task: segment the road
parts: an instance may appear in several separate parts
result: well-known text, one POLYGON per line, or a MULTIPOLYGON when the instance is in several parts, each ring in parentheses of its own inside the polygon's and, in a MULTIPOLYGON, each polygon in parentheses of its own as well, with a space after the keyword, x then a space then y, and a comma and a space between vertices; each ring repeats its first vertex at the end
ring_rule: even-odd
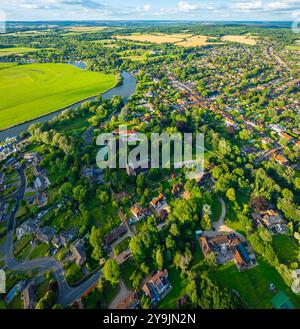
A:
POLYGON ((220 219, 219 217, 218 221, 213 223, 213 227, 215 230, 219 230, 220 227, 224 225, 224 221, 226 216, 226 208, 225 203, 223 199, 224 198, 219 198, 219 200, 221 204, 222 209, 221 212, 220 219))

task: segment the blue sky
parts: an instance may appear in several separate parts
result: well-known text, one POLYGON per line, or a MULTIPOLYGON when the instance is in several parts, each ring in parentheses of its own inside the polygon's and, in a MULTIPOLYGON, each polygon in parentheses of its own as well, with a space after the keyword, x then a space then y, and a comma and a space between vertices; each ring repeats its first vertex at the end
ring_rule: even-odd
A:
POLYGON ((150 19, 161 20, 272 20, 291 20, 300 18, 300 0, 209 0, 121 0, 1 0, 0 5, 0 9, 6 14, 7 20, 107 20, 146 20, 150 19))

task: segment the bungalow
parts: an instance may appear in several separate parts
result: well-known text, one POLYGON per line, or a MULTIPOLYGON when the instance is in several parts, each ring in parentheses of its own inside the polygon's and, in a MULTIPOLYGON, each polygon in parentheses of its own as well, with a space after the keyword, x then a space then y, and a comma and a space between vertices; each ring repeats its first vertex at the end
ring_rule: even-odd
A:
POLYGON ((34 287, 33 283, 31 283, 22 291, 23 303, 24 309, 34 309, 34 307, 36 303, 36 297, 34 289, 34 287))
POLYGON ((86 254, 83 240, 77 240, 72 244, 70 249, 75 259, 76 264, 81 267, 82 266, 83 266, 86 261, 86 254))
POLYGON ((155 304, 165 297, 167 293, 171 290, 171 286, 168 279, 168 271, 166 270, 160 271, 162 270, 155 272, 146 279, 142 288, 142 289, 146 296, 150 298, 152 304, 155 304))

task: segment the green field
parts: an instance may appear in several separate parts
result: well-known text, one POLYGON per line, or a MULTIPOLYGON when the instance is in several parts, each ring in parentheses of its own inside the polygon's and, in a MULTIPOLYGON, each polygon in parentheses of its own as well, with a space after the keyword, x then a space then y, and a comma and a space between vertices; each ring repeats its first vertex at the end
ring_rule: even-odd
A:
POLYGON ((290 288, 283 281, 278 272, 263 260, 259 257, 258 261, 259 265, 249 270, 240 273, 233 262, 228 263, 219 267, 216 271, 210 273, 210 277, 217 281, 221 286, 238 291, 242 299, 247 304, 248 308, 257 308, 268 309, 272 308, 271 300, 279 291, 283 291, 287 294, 291 301, 296 307, 300 307, 300 297, 294 294, 290 288), (276 287, 276 291, 272 292, 268 289, 272 282, 276 287))
POLYGON ((0 70, 12 67, 17 65, 17 63, 3 62, 1 63, 0 64, 0 70))
POLYGON ((38 51, 39 49, 24 47, 13 47, 9 48, 0 48, 0 57, 14 55, 14 54, 16 55, 28 53, 38 51))
POLYGON ((41 116, 60 109, 89 97, 95 96, 108 90, 116 84, 116 77, 113 75, 109 75, 96 72, 91 72, 82 70, 67 64, 31 64, 13 67, 4 70, 0 70, 0 94, 5 96, 0 98, 0 130, 41 116))

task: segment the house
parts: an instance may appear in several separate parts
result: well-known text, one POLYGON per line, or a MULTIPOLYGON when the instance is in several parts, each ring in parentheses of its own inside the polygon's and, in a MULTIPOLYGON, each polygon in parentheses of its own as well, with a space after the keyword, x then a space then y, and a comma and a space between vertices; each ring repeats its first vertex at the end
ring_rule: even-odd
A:
POLYGON ((62 243, 60 235, 56 234, 55 234, 52 239, 52 243, 54 247, 58 249, 62 247, 63 243, 62 243))
POLYGON ((82 266, 85 264, 86 260, 86 254, 83 240, 77 240, 72 244, 70 249, 75 259, 77 265, 81 267, 82 266))
POLYGON ((55 233, 55 229, 46 226, 39 229, 36 234, 36 238, 42 242, 43 242, 49 245, 55 233))
POLYGON ((253 219, 256 221, 257 226, 262 226, 266 228, 273 234, 286 234, 287 232, 287 225, 286 221, 282 218, 280 214, 272 209, 269 209, 258 214, 256 213, 252 214, 253 219))
POLYGON ((30 283, 22 292, 23 301, 23 305, 24 309, 34 309, 34 307, 36 303, 36 297, 34 289, 34 287, 33 283, 30 283))
POLYGON ((277 124, 273 124, 269 125, 270 129, 278 133, 284 131, 282 132, 286 131, 286 128, 281 125, 277 124))
POLYGON ((126 233, 127 233, 127 229, 125 225, 122 223, 117 227, 112 230, 109 234, 105 235, 103 240, 104 240, 105 245, 109 245, 110 244, 114 241, 119 238, 126 233))
POLYGON ((288 134, 284 132, 280 131, 279 133, 278 131, 278 135, 283 138, 289 141, 291 141, 293 138, 288 134))
POLYGON ((131 212, 133 215, 135 220, 138 221, 144 218, 148 215, 149 215, 149 211, 147 209, 143 209, 140 205, 136 204, 132 207, 131 208, 131 212))
POLYGON ((172 187, 172 193, 174 196, 178 196, 183 190, 183 185, 181 184, 174 184, 172 187))
POLYGON ((140 303, 135 293, 132 293, 124 299, 116 308, 119 309, 137 309, 140 303))
POLYGON ((275 154, 277 153, 273 154, 272 158, 277 162, 282 165, 286 165, 288 161, 285 157, 279 154, 275 154))
POLYGON ((77 234, 75 230, 71 230, 67 232, 63 231, 60 234, 60 238, 63 245, 65 247, 73 240, 75 239, 77 234))
POLYGON ((156 304, 157 303, 166 296, 166 295, 171 289, 172 288, 169 282, 168 277, 168 271, 166 270, 160 271, 162 270, 155 272, 146 279, 142 288, 142 289, 146 296, 150 298, 152 304, 156 304))
POLYGON ((19 240, 24 236, 31 234, 35 234, 38 230, 38 226, 30 219, 29 220, 20 225, 16 230, 16 234, 17 240, 19 240))
POLYGON ((215 256, 218 264, 224 264, 230 261, 234 260, 237 267, 240 271, 253 267, 257 264, 255 256, 250 246, 246 241, 242 241, 240 236, 235 233, 220 234, 213 236, 206 236, 201 232, 197 237, 202 251, 205 257, 208 257, 212 252, 215 256))
POLYGON ((225 122, 227 126, 231 126, 236 127, 237 126, 237 122, 234 121, 234 120, 227 118, 226 117, 225 122))
POLYGON ((154 198, 150 203, 150 206, 154 209, 156 209, 162 206, 162 205, 166 200, 165 195, 162 193, 160 193, 158 197, 154 198))

